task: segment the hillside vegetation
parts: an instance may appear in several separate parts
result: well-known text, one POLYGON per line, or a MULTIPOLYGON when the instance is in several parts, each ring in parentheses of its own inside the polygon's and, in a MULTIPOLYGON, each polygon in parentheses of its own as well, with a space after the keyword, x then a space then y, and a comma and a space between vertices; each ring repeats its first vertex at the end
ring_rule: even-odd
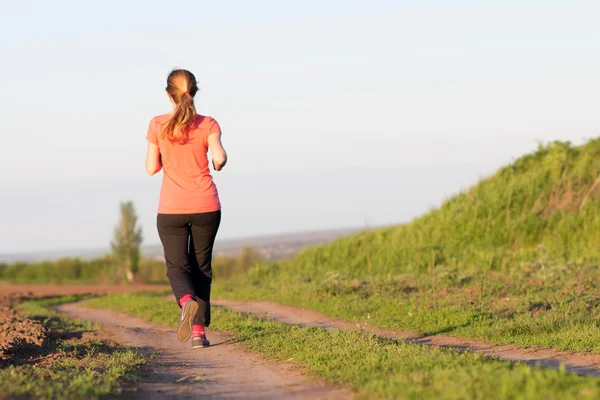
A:
POLYGON ((303 251, 285 268, 295 273, 317 275, 336 270, 350 278, 362 278, 407 272, 423 272, 440 265, 462 269, 497 270, 515 267, 524 262, 539 261, 546 263, 568 262, 597 263, 600 257, 600 185, 593 186, 600 174, 600 139, 595 139, 582 146, 574 147, 570 143, 556 142, 540 147, 536 152, 523 157, 467 190, 446 201, 442 206, 405 225, 360 234, 337 241, 329 245, 303 251))

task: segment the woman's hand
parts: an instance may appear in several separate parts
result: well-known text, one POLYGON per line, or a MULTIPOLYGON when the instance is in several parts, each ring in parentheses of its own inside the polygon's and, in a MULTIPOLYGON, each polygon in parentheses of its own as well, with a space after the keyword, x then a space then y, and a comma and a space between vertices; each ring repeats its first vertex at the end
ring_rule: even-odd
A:
POLYGON ((220 164, 215 164, 215 160, 213 159, 212 161, 213 169, 217 171, 221 171, 225 165, 226 163, 226 161, 220 164))

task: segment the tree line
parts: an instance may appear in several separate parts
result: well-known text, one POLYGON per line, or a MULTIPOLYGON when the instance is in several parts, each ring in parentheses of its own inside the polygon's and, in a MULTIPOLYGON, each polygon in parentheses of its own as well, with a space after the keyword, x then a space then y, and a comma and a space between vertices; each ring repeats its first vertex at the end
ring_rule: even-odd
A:
MULTIPOLYGON (((89 260, 78 258, 64 258, 56 261, 52 261, 0 263, 0 280, 16 283, 103 283, 112 284, 137 282, 142 283, 168 283, 164 260, 152 259, 143 259, 141 252, 141 245, 143 241, 142 229, 138 225, 138 218, 132 201, 120 202, 119 220, 114 229, 113 238, 110 244, 112 253, 104 256, 89 260)), ((213 262, 214 273, 216 277, 227 278, 244 273, 261 259, 259 254, 251 248, 244 248, 237 256, 229 257, 214 257, 213 262)))

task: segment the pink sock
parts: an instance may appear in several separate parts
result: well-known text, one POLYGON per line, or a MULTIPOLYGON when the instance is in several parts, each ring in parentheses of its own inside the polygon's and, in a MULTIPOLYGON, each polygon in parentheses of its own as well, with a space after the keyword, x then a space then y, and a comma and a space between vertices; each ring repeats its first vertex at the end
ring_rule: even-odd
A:
POLYGON ((194 324, 192 328, 193 334, 193 336, 201 336, 205 335, 204 326, 200 325, 194 324))
POLYGON ((191 294, 186 294, 179 299, 179 304, 182 308, 186 302, 194 298, 193 297, 191 294))

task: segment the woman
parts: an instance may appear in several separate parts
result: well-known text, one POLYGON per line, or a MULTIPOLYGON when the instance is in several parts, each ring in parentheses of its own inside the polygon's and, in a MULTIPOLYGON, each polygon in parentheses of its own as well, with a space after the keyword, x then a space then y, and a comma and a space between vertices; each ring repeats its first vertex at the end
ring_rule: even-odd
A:
POLYGON ((177 69, 168 75, 166 91, 173 107, 169 113, 152 118, 147 133, 148 146, 146 160, 146 170, 151 176, 163 169, 163 177, 158 209, 157 222, 158 233, 163 246, 168 278, 174 294, 181 309, 177 338, 184 343, 192 337, 192 348, 206 347, 210 344, 206 337, 205 328, 210 325, 210 296, 212 276, 211 262, 214 241, 221 221, 221 207, 217 189, 213 181, 208 164, 207 152, 210 148, 214 170, 220 171, 227 163, 227 156, 221 142, 221 132, 218 124, 213 118, 197 114, 194 104, 194 97, 198 90, 195 76, 187 70, 177 69))

